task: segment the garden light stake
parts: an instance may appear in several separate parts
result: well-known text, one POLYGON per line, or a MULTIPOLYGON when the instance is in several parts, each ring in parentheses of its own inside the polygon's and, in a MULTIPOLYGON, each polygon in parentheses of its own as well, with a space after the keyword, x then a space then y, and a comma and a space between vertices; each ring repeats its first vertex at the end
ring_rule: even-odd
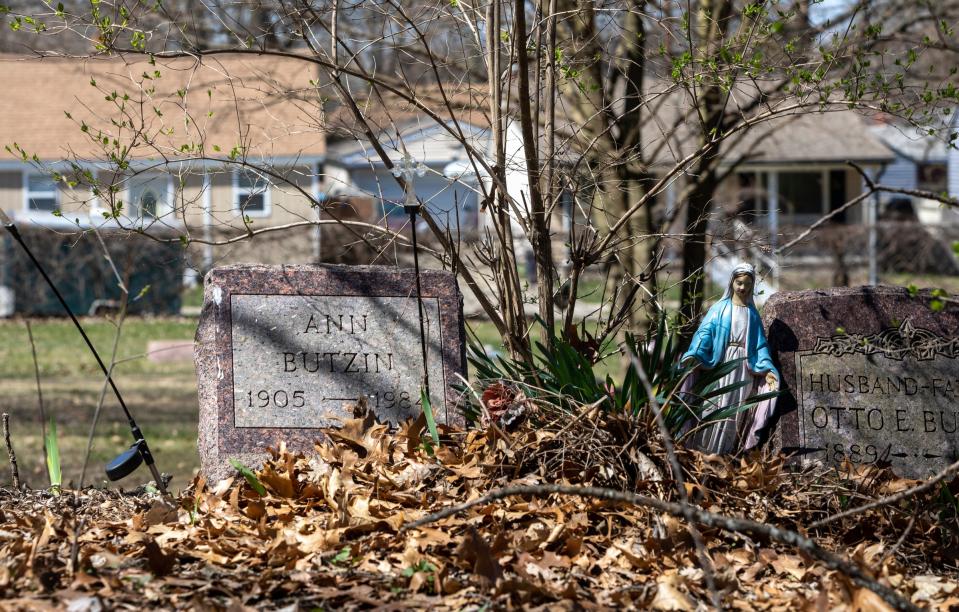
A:
POLYGON ((0 222, 22 248, 49 286, 85 341, 107 379, 127 419, 134 441, 131 447, 109 462, 106 467, 106 474, 111 481, 116 481, 130 474, 142 463, 146 463, 159 489, 163 494, 167 494, 166 486, 156 466, 146 440, 124 401, 111 375, 83 328, 59 291, 40 263, 35 257, 23 239, 13 221, 0 208, 0 222))
POLYGON ((423 382, 426 394, 426 397, 430 397, 429 377, 426 338, 422 295, 418 257, 418 251, 416 233, 416 216, 418 209, 418 205, 408 205, 404 206, 405 211, 410 216, 413 252, 414 256, 414 265, 418 307, 421 347, 423 363, 423 382))

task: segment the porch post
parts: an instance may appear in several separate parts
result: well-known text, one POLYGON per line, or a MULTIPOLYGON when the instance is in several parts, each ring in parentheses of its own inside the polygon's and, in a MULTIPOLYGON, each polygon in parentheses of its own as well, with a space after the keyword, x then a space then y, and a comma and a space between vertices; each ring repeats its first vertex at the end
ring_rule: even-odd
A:
POLYGON ((203 274, 212 269, 214 262, 214 249, 211 243, 212 239, 212 181, 209 167, 204 167, 202 179, 203 235, 205 243, 203 247, 203 274))
POLYGON ((779 178, 777 170, 772 170, 768 172, 768 185, 767 190, 769 238, 771 250, 775 251, 778 245, 779 221, 779 178))
MULTIPOLYGON (((959 150, 950 147, 947 154, 947 183, 949 196, 953 198, 959 198, 959 150)), ((951 130, 954 132, 959 130, 959 106, 953 109, 952 115, 951 130)))
POLYGON ((872 286, 878 285, 877 244, 878 193, 874 193, 868 200, 867 206, 868 240, 868 284, 872 286))
MULTIPOLYGON (((321 175, 323 166, 322 162, 317 162, 314 164, 311 182, 311 189, 312 195, 316 204, 316 222, 322 221, 322 208, 320 204, 321 175)), ((313 228, 312 237, 312 256, 314 263, 322 263, 322 246, 321 226, 318 222, 313 228)))
POLYGON ((676 208, 676 189, 675 184, 676 178, 668 182, 666 186, 665 193, 666 209, 665 214, 667 219, 671 218, 676 208))
POLYGON ((776 252, 778 245, 779 221, 779 179, 778 170, 772 170, 768 172, 768 183, 767 192, 769 235, 770 251, 774 262, 773 271, 773 285, 778 288, 780 279, 780 271, 779 258, 776 252))

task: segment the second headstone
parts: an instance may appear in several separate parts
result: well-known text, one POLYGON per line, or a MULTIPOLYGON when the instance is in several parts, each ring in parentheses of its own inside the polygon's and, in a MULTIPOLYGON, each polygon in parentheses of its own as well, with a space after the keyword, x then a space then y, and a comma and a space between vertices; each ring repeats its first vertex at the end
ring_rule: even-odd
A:
POLYGON ((816 462, 838 465, 848 462, 860 464, 888 461, 900 477, 927 478, 959 458, 959 309, 949 304, 938 312, 929 307, 934 296, 925 291, 913 296, 906 289, 891 287, 864 287, 860 288, 776 293, 767 303, 764 313, 770 350, 783 376, 784 394, 779 398, 777 443, 784 451, 800 457, 804 463, 816 462))

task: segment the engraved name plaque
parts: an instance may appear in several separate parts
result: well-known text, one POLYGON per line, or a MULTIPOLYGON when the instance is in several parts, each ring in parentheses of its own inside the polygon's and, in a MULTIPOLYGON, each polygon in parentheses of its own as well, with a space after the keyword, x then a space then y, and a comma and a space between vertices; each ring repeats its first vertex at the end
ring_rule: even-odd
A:
MULTIPOLYGON (((357 399, 363 396, 381 419, 396 423, 419 414, 421 407, 422 362, 417 300, 405 297, 247 295, 231 295, 235 427, 259 427, 317 428, 331 425, 334 418, 349 418, 357 399)), ((431 403, 436 409, 445 413, 445 401, 437 298, 424 298, 424 311, 432 391, 431 403)))
MULTIPOLYGON (((284 444, 292 450, 310 452, 324 428, 353 417, 353 407, 363 400, 379 420, 396 424, 422 414, 421 395, 424 371, 415 273, 411 270, 382 266, 294 265, 279 266, 235 265, 213 269, 206 277, 203 309, 195 343, 199 399, 199 447, 202 473, 210 480, 234 474, 230 458, 256 467, 266 455, 266 448, 284 444)), ((465 372, 464 333, 461 296, 453 273, 430 269, 421 273, 421 280, 431 405, 437 422, 462 421, 456 406, 458 394, 454 386, 465 372)))
POLYGON ((959 458, 959 341, 939 337, 929 331, 914 327, 907 319, 898 327, 867 336, 843 334, 819 339, 814 350, 795 355, 800 411, 800 440, 809 451, 804 457, 806 461, 869 463, 882 459, 889 460, 897 474, 921 479, 935 473, 959 458))

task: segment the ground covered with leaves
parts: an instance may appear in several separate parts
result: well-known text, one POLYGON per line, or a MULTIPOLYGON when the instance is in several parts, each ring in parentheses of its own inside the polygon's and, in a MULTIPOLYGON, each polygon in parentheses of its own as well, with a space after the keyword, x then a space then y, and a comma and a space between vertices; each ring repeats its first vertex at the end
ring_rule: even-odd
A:
MULTIPOLYGON (((565 422, 459 431, 442 429, 438 448, 424 434, 424 423, 408 423, 395 432, 368 417, 347 421, 308 457, 277 449, 262 469, 214 484, 200 478, 176 499, 103 490, 0 492, 0 609, 214 609, 411 607, 465 610, 529 608, 635 608, 665 610, 707 609, 718 601, 733 609, 886 609, 890 602, 810 549, 784 543, 781 537, 719 528, 702 523, 692 531, 682 515, 619 499, 536 491, 545 484, 618 486, 652 500, 677 501, 680 493, 664 452, 644 434, 617 445, 614 432, 629 429, 600 422, 605 415, 585 413, 584 419, 565 422), (568 447, 563 436, 588 420, 610 438, 568 447), (494 492, 519 485, 527 493, 498 498, 494 492)), ((868 579, 899 594, 899 605, 959 610, 957 479, 875 508, 814 527, 815 522, 918 485, 874 468, 796 473, 777 458, 724 459, 679 451, 684 495, 696 509, 795 531, 859 567, 868 579)))

